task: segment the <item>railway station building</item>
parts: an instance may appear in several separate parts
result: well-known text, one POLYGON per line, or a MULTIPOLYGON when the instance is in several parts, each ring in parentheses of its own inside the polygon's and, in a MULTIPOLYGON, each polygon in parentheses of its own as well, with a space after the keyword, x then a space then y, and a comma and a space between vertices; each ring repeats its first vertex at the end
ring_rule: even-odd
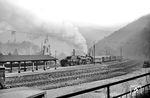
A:
POLYGON ((49 55, 0 55, 0 66, 2 66, 6 68, 7 71, 8 69, 10 73, 11 72, 13 71, 13 67, 17 68, 18 73, 22 72, 20 71, 22 70, 27 71, 27 67, 30 66, 32 70, 33 73, 34 71, 39 69, 39 67, 43 66, 43 70, 46 70, 47 69, 47 65, 49 62, 53 62, 56 70, 56 64, 57 58, 53 57, 49 55))

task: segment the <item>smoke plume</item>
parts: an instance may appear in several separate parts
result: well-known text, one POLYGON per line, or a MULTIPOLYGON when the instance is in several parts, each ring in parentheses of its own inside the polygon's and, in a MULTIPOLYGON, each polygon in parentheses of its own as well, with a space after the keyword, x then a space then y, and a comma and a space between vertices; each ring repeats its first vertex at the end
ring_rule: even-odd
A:
POLYGON ((64 41, 69 44, 71 44, 79 49, 85 53, 87 53, 87 47, 85 38, 82 35, 79 31, 77 26, 75 26, 71 23, 65 22, 58 24, 54 24, 50 22, 42 20, 41 20, 38 18, 33 14, 26 10, 16 6, 12 4, 6 0, 0 0, 0 24, 9 24, 9 27, 5 25, 2 29, 0 26, 0 33, 2 33, 6 32, 10 30, 16 31, 22 33, 28 33, 29 36, 30 34, 30 39, 34 39, 38 38, 42 36, 48 35, 56 38, 60 40, 64 41))

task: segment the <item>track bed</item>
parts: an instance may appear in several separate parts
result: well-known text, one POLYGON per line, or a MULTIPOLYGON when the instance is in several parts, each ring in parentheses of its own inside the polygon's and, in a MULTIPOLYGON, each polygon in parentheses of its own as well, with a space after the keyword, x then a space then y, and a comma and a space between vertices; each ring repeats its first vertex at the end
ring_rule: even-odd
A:
POLYGON ((123 75, 135 70, 136 70, 139 68, 140 62, 139 62, 132 60, 127 60, 120 62, 114 62, 105 64, 108 66, 102 66, 95 64, 97 65, 85 66, 80 68, 76 68, 64 71, 60 71, 48 73, 39 74, 33 75, 29 75, 18 77, 11 77, 6 79, 6 85, 8 85, 11 87, 19 87, 24 86, 37 88, 46 90, 51 89, 63 87, 67 86, 76 85, 83 83, 91 82, 113 77, 123 75))

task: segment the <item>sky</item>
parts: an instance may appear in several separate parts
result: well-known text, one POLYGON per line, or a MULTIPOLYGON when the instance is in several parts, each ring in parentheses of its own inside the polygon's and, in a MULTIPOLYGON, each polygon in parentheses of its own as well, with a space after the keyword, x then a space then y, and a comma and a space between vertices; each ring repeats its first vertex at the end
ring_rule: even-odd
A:
POLYGON ((130 22, 150 12, 150 5, 149 7, 150 1, 148 0, 7 0, 10 2, 21 8, 25 9, 32 13, 41 19, 52 22, 57 23, 64 21, 68 21, 75 22, 82 24, 93 24, 103 26, 107 26, 118 25, 130 22))
POLYGON ((49 35, 51 44, 53 50, 61 50, 59 51, 70 49, 71 52, 73 48, 77 48, 87 54, 88 48, 87 50, 88 44, 86 37, 93 41, 99 40, 107 35, 103 33, 111 34, 109 28, 111 28, 112 32, 120 27, 124 26, 129 23, 142 16, 149 14, 150 10, 150 5, 149 7, 150 1, 148 0, 0 0, 0 41, 6 42, 11 39, 12 35, 11 31, 16 31, 15 38, 19 41, 30 41, 39 46, 41 46, 41 43, 47 35, 48 37, 49 35), (64 49, 60 48, 65 45, 64 49), (84 30, 83 29, 84 25, 85 26, 84 30), (80 31, 84 31, 84 34, 83 32, 80 31))

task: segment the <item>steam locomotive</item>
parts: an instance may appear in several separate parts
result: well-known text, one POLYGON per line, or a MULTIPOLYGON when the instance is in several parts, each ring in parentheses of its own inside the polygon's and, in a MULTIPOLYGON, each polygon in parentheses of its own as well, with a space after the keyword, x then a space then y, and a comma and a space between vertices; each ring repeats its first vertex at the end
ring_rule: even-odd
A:
POLYGON ((121 56, 107 56, 109 55, 105 56, 94 56, 96 57, 88 56, 81 56, 77 55, 79 56, 68 56, 64 59, 60 60, 60 64, 62 67, 69 66, 82 65, 86 64, 99 63, 107 62, 114 61, 118 61, 122 59, 121 56))
POLYGON ((93 63, 93 57, 89 56, 81 56, 77 55, 79 56, 68 56, 64 59, 60 60, 60 63, 62 67, 69 66, 80 65, 83 64, 81 65, 85 64, 89 64, 93 63))

